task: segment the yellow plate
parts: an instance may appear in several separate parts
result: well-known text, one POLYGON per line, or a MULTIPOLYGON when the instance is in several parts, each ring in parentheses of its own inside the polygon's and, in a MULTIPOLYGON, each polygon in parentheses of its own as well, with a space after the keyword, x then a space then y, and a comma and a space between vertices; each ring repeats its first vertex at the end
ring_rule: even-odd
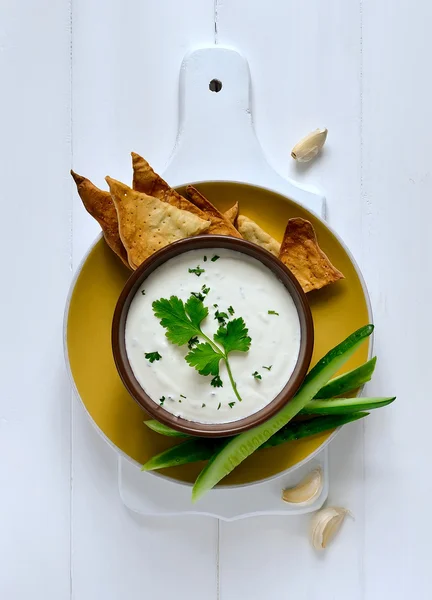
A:
MULTIPOLYGON (((66 316, 65 338, 67 358, 76 390, 93 421, 110 442, 125 455, 141 464, 175 442, 151 431, 142 423, 148 417, 128 394, 122 384, 115 368, 111 350, 111 323, 116 301, 130 273, 100 237, 86 257, 74 281, 66 316)), ((312 364, 330 349, 353 331, 371 320, 367 294, 358 269, 343 244, 319 218, 285 197, 262 188, 230 182, 208 182, 199 184, 199 190, 223 212, 236 201, 240 203, 241 212, 254 220, 278 240, 282 239, 285 226, 289 218, 299 216, 310 220, 315 227, 320 245, 332 261, 344 274, 346 279, 323 289, 308 294, 315 324, 315 345, 312 364)), ((241 464, 223 483, 230 484, 247 484, 273 476, 294 466, 310 457, 328 440, 333 432, 327 432, 316 436, 257 452, 241 464)), ((185 482, 193 482, 202 468, 202 462, 161 471, 164 475, 185 482)), ((347 363, 344 370, 348 370, 362 364, 368 357, 369 345, 365 344, 347 363)))

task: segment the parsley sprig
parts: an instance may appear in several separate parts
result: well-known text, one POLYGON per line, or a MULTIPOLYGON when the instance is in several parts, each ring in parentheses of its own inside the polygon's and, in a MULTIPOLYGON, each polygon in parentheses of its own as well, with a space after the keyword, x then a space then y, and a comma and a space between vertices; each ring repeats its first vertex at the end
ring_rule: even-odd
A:
POLYGON ((176 296, 172 296, 168 299, 164 298, 154 301, 152 305, 155 316, 160 319, 160 323, 166 330, 166 337, 172 343, 179 346, 188 345, 189 351, 185 357, 186 362, 204 376, 213 375, 211 383, 214 387, 221 387, 223 383, 219 375, 219 368, 221 359, 225 363, 229 379, 233 390, 238 400, 242 401, 237 389, 232 373, 228 357, 229 353, 234 351, 247 352, 251 344, 251 339, 248 335, 248 330, 243 318, 239 317, 220 326, 212 339, 202 332, 201 325, 202 321, 208 316, 208 309, 201 300, 192 295, 185 303, 176 296), (196 344, 196 338, 205 340, 196 344))

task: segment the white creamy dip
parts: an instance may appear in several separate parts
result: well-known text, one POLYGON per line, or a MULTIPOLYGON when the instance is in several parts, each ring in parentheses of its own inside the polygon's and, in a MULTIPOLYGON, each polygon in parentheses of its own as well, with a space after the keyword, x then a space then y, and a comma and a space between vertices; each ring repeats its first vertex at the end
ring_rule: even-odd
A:
POLYGON ((200 423, 224 423, 239 420, 260 410, 275 398, 289 380, 298 359, 300 344, 300 324, 297 310, 288 291, 272 272, 258 261, 242 253, 225 249, 216 248, 186 252, 169 260, 158 268, 145 280, 133 299, 127 316, 125 338, 128 359, 136 379, 151 398, 172 414, 200 423), (215 316, 216 311, 227 314, 230 320, 240 317, 244 319, 251 341, 249 352, 231 352, 228 357, 241 402, 237 398, 230 382, 225 364, 220 361, 220 376, 224 387, 213 387, 211 383, 213 376, 202 376, 184 360, 189 350, 187 344, 180 347, 169 342, 159 320, 154 314, 152 307, 154 301, 174 295, 186 302, 192 292, 201 293, 204 286, 204 304, 210 311, 200 328, 211 340, 220 325, 215 316), (145 356, 157 352, 161 358, 152 362, 145 356), (188 270, 198 267, 204 271, 198 275, 188 270))

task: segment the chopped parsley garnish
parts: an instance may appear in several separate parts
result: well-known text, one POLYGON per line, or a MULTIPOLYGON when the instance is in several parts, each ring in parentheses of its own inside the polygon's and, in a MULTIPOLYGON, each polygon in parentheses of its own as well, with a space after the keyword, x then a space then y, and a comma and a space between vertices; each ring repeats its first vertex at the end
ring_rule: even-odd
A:
POLYGON ((265 370, 271 371, 272 367, 272 365, 268 366, 262 366, 262 368, 267 369, 265 370))
POLYGON ((197 267, 193 269, 191 268, 188 269, 188 272, 196 275, 199 277, 205 270, 200 268, 199 264, 197 267))
POLYGON ((202 408, 206 407, 206 405, 204 402, 202 405, 202 408))
POLYGON ((145 358, 149 360, 150 363, 152 363, 156 361, 159 361, 162 357, 159 353, 160 352, 153 352, 145 353, 145 358))
POLYGON ((220 402, 217 408, 218 411, 221 407, 221 404, 220 402))
POLYGON ((160 405, 162 406, 164 403, 166 398, 164 397, 166 396, 162 396, 159 401, 160 405))
POLYGON ((185 396, 181 394, 180 393, 180 397, 186 399, 186 396, 185 396))
POLYGON ((216 262, 220 257, 221 256, 215 255, 211 258, 212 263, 213 262, 216 262))
POLYGON ((201 289, 201 292, 195 293, 197 292, 191 292, 192 295, 196 298, 202 302, 204 302, 205 298, 205 296, 209 293, 210 289, 209 287, 204 284, 201 289))
POLYGON ((223 312, 219 312, 219 310, 216 310, 214 319, 215 318, 218 321, 220 325, 225 326, 226 324, 226 320, 230 317, 228 317, 227 313, 223 312))
POLYGON ((199 341, 197 336, 193 336, 195 337, 190 338, 187 343, 189 349, 192 350, 192 349, 195 345, 199 344, 199 341))
POLYGON ((213 304, 213 306, 214 308, 218 308, 218 304, 213 304))
POLYGON ((214 387, 223 387, 223 382, 218 374, 211 380, 211 385, 214 387))
POLYGON ((203 302, 205 298, 205 296, 199 292, 198 293, 192 292, 191 293, 192 295, 200 301, 203 302))
POLYGON ((234 311, 235 312, 232 306, 229 306, 227 310, 228 310, 228 311, 231 316, 234 315, 234 311))
POLYGON ((235 404, 235 402, 231 402, 227 404, 229 405, 228 406, 231 408, 233 408, 233 407, 235 404))
POLYGON ((203 259, 204 262, 208 261, 207 260, 207 256, 204 256, 203 259))
POLYGON ((145 295, 145 290, 143 290, 145 289, 141 290, 141 294, 144 295, 145 295))
POLYGON ((182 400, 180 398, 178 402, 181 403, 182 403, 182 400))
POLYGON ((261 380, 262 378, 262 376, 256 371, 251 375, 257 380, 261 380))
POLYGON ((237 390, 236 384, 231 371, 228 355, 231 351, 248 352, 251 342, 246 325, 242 317, 238 317, 230 321, 225 325, 221 325, 213 336, 213 340, 202 331, 201 326, 202 321, 207 317, 209 312, 207 307, 192 294, 185 303, 176 296, 172 296, 168 299, 162 298, 153 302, 152 306, 155 315, 166 330, 166 337, 171 343, 181 346, 187 344, 190 350, 185 357, 186 362, 197 370, 199 374, 206 376, 213 375, 211 386, 220 388, 223 383, 219 376, 219 367, 221 359, 225 364, 232 388, 238 400, 242 400, 237 390), (203 342, 197 343, 199 337, 203 342))
POLYGON ((271 315, 275 315, 279 316, 279 313, 273 310, 268 310, 268 314, 271 315))

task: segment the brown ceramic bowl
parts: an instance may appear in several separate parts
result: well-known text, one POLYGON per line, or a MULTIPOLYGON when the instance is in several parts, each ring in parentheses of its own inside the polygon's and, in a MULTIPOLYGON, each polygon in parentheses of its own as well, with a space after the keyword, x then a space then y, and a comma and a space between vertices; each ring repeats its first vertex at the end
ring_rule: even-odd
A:
POLYGON ((138 404, 148 413, 160 422, 174 429, 194 436, 217 437, 231 436, 252 428, 266 421, 291 400, 302 383, 309 367, 313 351, 314 335, 312 316, 306 296, 295 277, 275 256, 258 246, 247 241, 227 236, 207 235, 189 238, 170 244, 147 259, 129 278, 118 300, 114 314, 112 328, 112 348, 117 369, 126 388, 138 404), (301 335, 299 356, 294 371, 282 390, 269 404, 259 411, 242 419, 230 423, 207 424, 190 421, 172 414, 159 405, 150 398, 135 378, 127 356, 125 341, 125 328, 128 311, 133 298, 144 280, 156 269, 166 261, 184 252, 207 248, 224 248, 240 252, 255 258, 272 271, 285 286, 293 300, 299 315, 301 335))

